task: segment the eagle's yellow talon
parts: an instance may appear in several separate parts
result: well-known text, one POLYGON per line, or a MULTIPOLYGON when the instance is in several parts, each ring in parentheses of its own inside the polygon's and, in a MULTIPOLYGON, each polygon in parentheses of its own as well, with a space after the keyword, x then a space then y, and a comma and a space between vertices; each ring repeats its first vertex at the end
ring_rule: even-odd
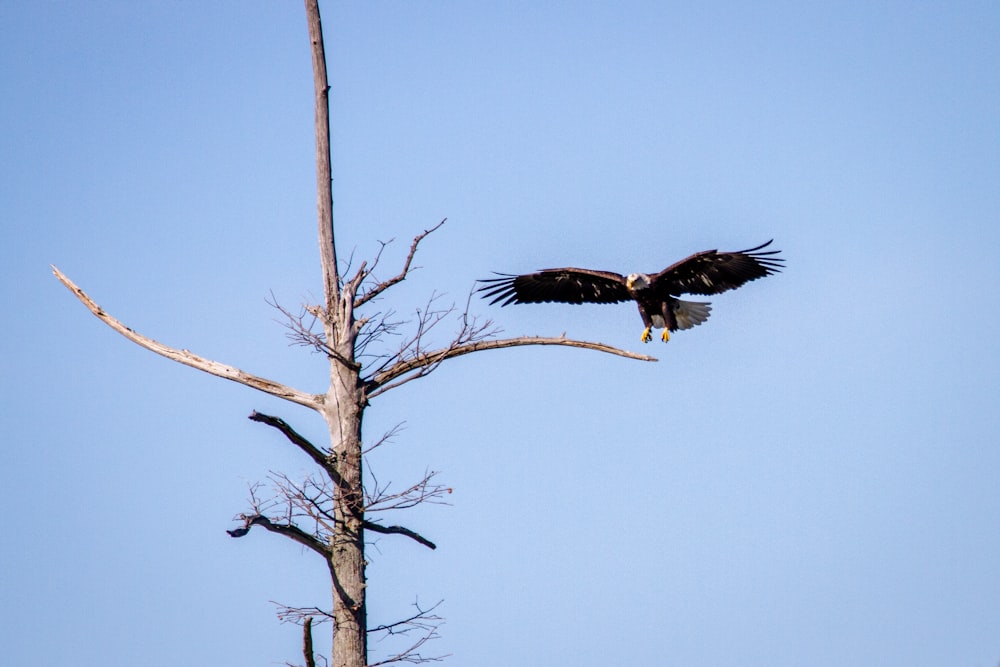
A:
POLYGON ((665 327, 661 336, 661 340, 665 343, 669 341, 670 339, 669 330, 665 327))
POLYGON ((652 337, 650 333, 652 327, 646 327, 643 332, 641 338, 642 342, 646 343, 650 342, 652 337))

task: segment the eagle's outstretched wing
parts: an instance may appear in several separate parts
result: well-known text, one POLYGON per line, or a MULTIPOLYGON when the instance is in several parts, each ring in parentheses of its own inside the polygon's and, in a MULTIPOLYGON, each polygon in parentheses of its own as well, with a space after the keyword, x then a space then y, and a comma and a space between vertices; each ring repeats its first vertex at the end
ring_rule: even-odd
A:
POLYGON ((535 273, 522 275, 498 274, 498 278, 479 280, 484 285, 476 290, 483 293, 483 298, 492 299, 491 305, 499 302, 502 306, 517 303, 563 302, 572 304, 593 303, 614 303, 631 300, 631 296, 626 286, 624 277, 616 273, 567 267, 558 269, 547 269, 535 273))
POLYGON ((774 250, 761 252, 761 250, 771 244, 773 240, 753 248, 734 252, 721 252, 710 250, 697 253, 651 276, 651 287, 660 295, 696 294, 703 295, 717 294, 737 288, 750 281, 781 271, 784 260, 773 256, 781 251, 774 250))

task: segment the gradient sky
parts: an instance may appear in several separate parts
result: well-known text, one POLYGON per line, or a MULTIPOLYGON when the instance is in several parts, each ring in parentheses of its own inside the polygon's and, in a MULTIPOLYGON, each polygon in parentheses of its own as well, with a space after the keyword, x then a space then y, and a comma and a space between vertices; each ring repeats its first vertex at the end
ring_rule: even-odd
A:
MULTIPOLYGON (((457 665, 930 665, 995 666, 1000 660, 1000 11, 996 2, 455 2, 323 4, 332 88, 337 246, 355 265, 392 237, 381 266, 394 274, 414 233, 449 219, 420 249, 417 272, 374 307, 409 316, 435 292, 462 307, 477 277, 565 265, 651 273, 696 250, 749 248, 773 237, 788 259, 786 272, 718 297, 708 324, 644 346, 634 305, 491 307, 477 298, 470 309, 512 334, 566 335, 656 355, 656 364, 561 348, 507 350, 467 356, 376 400, 365 417, 369 440, 404 421, 400 437, 369 460, 379 478, 407 484, 431 468, 453 489, 452 504, 391 517, 439 543, 434 553, 404 538, 378 536, 371 548, 369 616, 373 626, 443 598, 441 638, 425 648, 457 665)), ((278 623, 271 602, 328 606, 326 570, 315 555, 264 531, 235 541, 224 533, 246 507, 247 486, 276 469, 297 477, 310 463, 271 429, 245 419, 252 409, 278 415, 320 443, 325 427, 311 412, 167 361, 128 342, 92 317, 50 274, 54 263, 126 324, 154 338, 312 392, 325 390, 326 360, 288 343, 270 298, 293 310, 321 293, 315 237, 311 71, 303 8, 296 2, 0 2, 0 177, 3 434, 0 480, 8 502, 0 539, 0 662, 11 665, 270 665, 299 660, 299 629, 278 623)), ((394 647, 374 644, 373 661, 394 647)))

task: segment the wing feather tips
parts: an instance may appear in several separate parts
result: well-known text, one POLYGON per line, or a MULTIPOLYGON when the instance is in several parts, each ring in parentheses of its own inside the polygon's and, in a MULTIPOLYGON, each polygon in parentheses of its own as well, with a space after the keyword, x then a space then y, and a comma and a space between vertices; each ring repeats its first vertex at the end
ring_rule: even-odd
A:
POLYGON ((714 253, 713 258, 713 265, 705 268, 703 275, 707 275, 712 272, 718 272, 714 278, 719 280, 724 291, 730 289, 734 289, 748 282, 780 272, 784 267, 785 258, 775 256, 782 252, 778 250, 762 250, 774 243, 772 239, 756 247, 738 251, 723 253, 714 253))
POLYGON ((772 250, 762 251, 762 249, 768 247, 773 243, 773 239, 771 239, 761 245, 732 253, 734 255, 748 257, 752 264, 763 270, 763 276, 769 275, 780 272, 784 267, 785 258, 773 256, 780 254, 781 250, 772 250))
POLYGON ((511 274, 503 274, 497 273, 498 278, 483 279, 477 280, 483 287, 476 288, 475 292, 481 292, 484 299, 491 299, 488 305, 494 305, 498 303, 503 307, 517 302, 518 297, 514 283, 518 276, 511 274))
POLYGON ((774 239, 772 238, 766 242, 755 247, 742 250, 736 252, 743 254, 758 253, 756 254, 763 255, 776 254, 780 252, 780 250, 773 250, 762 252, 756 252, 771 245, 774 239))

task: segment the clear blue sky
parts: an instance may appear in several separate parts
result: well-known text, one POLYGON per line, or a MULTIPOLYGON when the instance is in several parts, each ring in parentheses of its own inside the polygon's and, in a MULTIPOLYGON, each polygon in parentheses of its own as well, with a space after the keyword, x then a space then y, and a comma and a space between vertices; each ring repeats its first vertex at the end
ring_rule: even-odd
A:
MULTIPOLYGON (((586 351, 544 348, 471 355, 374 402, 366 426, 371 439, 404 420, 404 433, 370 461, 380 478, 406 483, 432 468, 455 490, 450 507, 426 507, 395 518, 439 543, 436 553, 403 538, 379 537, 371 550, 370 612, 373 625, 407 614, 410 603, 444 600, 442 638, 429 647, 457 665, 954 665, 990 667, 1000 661, 1000 71, 1000 5, 994 2, 418 3, 324 3, 332 87, 338 247, 361 260, 391 237, 384 270, 396 269, 412 235, 448 217, 417 258, 423 268, 378 306, 409 314, 437 290, 461 305, 477 277, 566 265, 649 273, 699 249, 740 249, 774 238, 789 260, 787 272, 717 298, 708 324, 644 347, 634 306, 472 308, 513 334, 562 334, 658 355, 649 365, 586 351)), ((314 392, 324 390, 325 360, 287 343, 269 295, 291 308, 320 294, 315 240, 311 73, 303 8, 296 2, 4 2, 0 4, 0 176, 3 442, 0 478, 6 501, 0 544, 0 662, 11 665, 270 665, 299 659, 299 629, 277 623, 270 602, 328 605, 325 569, 315 556, 267 532, 232 541, 224 532, 245 505, 247 485, 277 469, 296 476, 310 467, 276 432, 245 419, 252 409, 279 415, 318 441, 324 425, 307 411, 166 361, 122 339, 87 313, 49 273, 55 263, 124 323, 157 339, 314 392)))

